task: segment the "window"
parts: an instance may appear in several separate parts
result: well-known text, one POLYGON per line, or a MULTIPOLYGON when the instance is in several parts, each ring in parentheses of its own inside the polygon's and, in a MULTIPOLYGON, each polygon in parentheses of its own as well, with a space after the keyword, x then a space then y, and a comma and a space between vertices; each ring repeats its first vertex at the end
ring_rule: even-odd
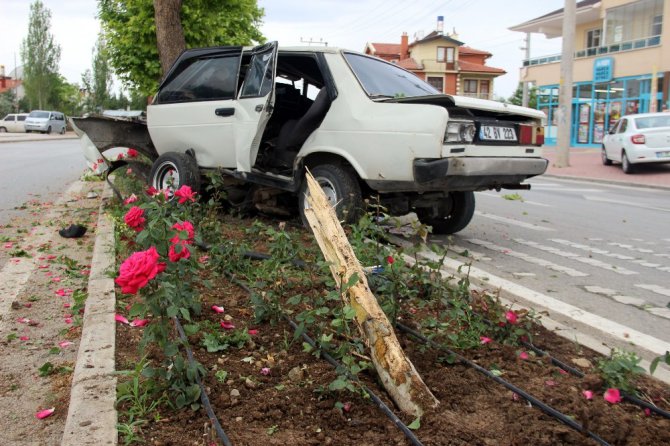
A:
POLYGON ((477 92, 477 80, 465 80, 463 90, 465 94, 476 94, 477 92))
POLYGON ((273 67, 273 54, 268 52, 254 55, 246 74, 244 84, 241 95, 241 97, 262 97, 266 95, 270 92, 272 87, 273 67))
POLYGON ((233 99, 235 94, 237 81, 237 73, 239 65, 239 56, 231 56, 218 58, 196 59, 187 61, 188 65, 164 85, 158 93, 156 103, 200 101, 205 100, 218 100, 233 99))
POLYGON ((427 82, 437 90, 440 92, 443 92, 443 77, 429 77, 431 76, 427 77, 427 82))
POLYGON ((595 48, 600 46, 601 30, 602 29, 595 29, 587 31, 586 36, 586 48, 595 48))
POLYGON ((626 131, 627 125, 627 119, 621 119, 617 131, 617 133, 623 133, 626 131))
POLYGON ((662 15, 658 15, 653 17, 652 23, 651 36, 655 36, 663 34, 662 33, 662 25, 663 17, 662 15))
POLYGON ((18 121, 25 121, 26 117, 26 115, 18 115, 17 118, 18 121))
POLYGON ((449 63, 453 63, 454 61, 454 54, 455 52, 453 47, 448 47, 447 49, 447 53, 446 62, 449 63))
POLYGON ((446 47, 437 47, 437 51, 436 60, 438 62, 445 62, 446 60, 446 47))
POLYGON ((5 121, 14 121, 14 117, 13 115, 9 115, 4 118, 5 121))
POLYGON ((604 31, 604 41, 600 45, 609 45, 624 42, 632 41, 660 35, 662 31, 663 5, 664 0, 640 0, 617 7, 608 9, 606 12, 604 31))
POLYGON ((479 85, 480 93, 483 97, 488 97, 489 94, 490 82, 489 80, 481 80, 479 85))

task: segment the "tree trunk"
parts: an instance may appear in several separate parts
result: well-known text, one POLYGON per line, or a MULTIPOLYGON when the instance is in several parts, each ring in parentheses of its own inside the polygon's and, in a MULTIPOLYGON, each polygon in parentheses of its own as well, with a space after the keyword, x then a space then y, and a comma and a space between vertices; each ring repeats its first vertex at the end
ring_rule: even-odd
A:
POLYGON ((180 12, 182 4, 182 0, 153 0, 155 14, 157 45, 161 67, 162 75, 164 77, 181 52, 185 50, 186 46, 181 20, 180 12))
POLYGON ((438 406, 438 401, 429 390, 400 346, 392 326, 369 288, 366 277, 340 224, 334 211, 329 205, 323 191, 308 171, 306 178, 309 194, 306 200, 310 207, 304 211, 307 219, 326 260, 330 265, 331 272, 338 286, 348 283, 350 278, 356 273, 358 281, 346 291, 344 299, 356 312, 356 321, 362 336, 366 340, 371 353, 372 361, 385 388, 392 399, 403 412, 417 417, 421 416, 426 408, 438 406))

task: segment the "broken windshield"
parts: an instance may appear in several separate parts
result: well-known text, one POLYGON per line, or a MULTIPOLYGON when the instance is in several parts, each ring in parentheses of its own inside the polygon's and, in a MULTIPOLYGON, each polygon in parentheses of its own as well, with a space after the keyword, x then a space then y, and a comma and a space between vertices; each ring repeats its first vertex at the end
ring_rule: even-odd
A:
POLYGON ((350 53, 344 53, 345 57, 357 78, 369 96, 373 98, 393 98, 423 96, 430 95, 441 94, 439 91, 413 74, 394 65, 378 59, 358 54, 350 53))

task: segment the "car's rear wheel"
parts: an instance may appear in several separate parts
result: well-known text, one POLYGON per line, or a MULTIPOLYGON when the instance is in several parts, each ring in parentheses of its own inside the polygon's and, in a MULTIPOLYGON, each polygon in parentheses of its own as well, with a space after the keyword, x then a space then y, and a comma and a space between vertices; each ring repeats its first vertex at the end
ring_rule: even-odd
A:
MULTIPOLYGON (((344 221, 350 223, 355 222, 358 218, 362 209, 362 192, 356 175, 351 168, 337 164, 321 164, 310 169, 311 173, 322 189, 330 205, 335 208, 336 215, 340 221, 344 221)), ((308 222, 304 210, 309 208, 307 200, 308 189, 306 179, 302 184, 299 194, 299 208, 301 219, 304 225, 308 227, 308 222)))
POLYGON ((432 208, 417 208, 416 213, 422 223, 432 226, 433 230, 433 234, 444 235, 452 234, 461 231, 469 224, 473 217, 475 208, 475 195, 471 190, 466 192, 451 192, 447 198, 432 208))
POLYGON ((62 128, 60 132, 61 135, 64 135, 66 131, 65 126, 63 127, 62 128))
POLYGON ((625 151, 623 151, 622 154, 622 169, 624 173, 629 174, 633 173, 635 169, 632 163, 630 163, 629 159, 625 151))
POLYGON ((606 150, 604 145, 602 145, 601 153, 602 163, 604 165, 608 166, 612 165, 612 160, 610 160, 607 156, 606 150))
POLYGON ((0 127, 0 133, 6 133, 7 131, 8 130, 4 127, 0 127))
POLYGON ((192 190, 198 192, 200 188, 200 172, 196 160, 192 157, 183 153, 169 152, 158 157, 152 166, 150 177, 151 185, 158 190, 164 189, 169 191, 171 197, 173 192, 182 186, 186 185, 190 186, 192 190))

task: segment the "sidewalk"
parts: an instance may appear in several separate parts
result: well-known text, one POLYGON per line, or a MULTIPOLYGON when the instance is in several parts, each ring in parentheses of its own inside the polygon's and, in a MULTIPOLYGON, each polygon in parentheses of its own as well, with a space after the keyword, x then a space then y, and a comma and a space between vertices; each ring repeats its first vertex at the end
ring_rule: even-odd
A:
POLYGON ((543 156, 550 161, 544 177, 558 177, 625 185, 642 186, 656 188, 670 189, 670 164, 654 164, 642 165, 634 174, 624 174, 620 165, 615 163, 610 166, 603 165, 601 160, 600 149, 571 148, 569 154, 569 166, 562 168, 556 167, 557 151, 556 147, 543 147, 543 156))
POLYGON ((63 139, 76 139, 77 135, 72 131, 67 131, 64 135, 56 134, 27 133, 0 133, 0 143, 23 142, 28 142, 63 139))

